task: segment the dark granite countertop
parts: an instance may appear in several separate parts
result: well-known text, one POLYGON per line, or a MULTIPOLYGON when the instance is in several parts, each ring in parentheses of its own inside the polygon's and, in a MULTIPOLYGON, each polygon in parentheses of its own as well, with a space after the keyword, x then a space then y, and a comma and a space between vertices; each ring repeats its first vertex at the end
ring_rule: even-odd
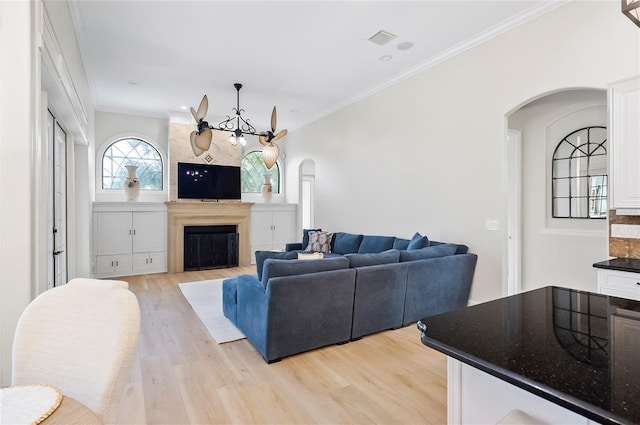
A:
POLYGON ((636 301, 558 287, 547 287, 425 318, 418 322, 424 344, 461 361, 588 418, 604 424, 640 424, 640 302, 636 301))
POLYGON ((618 258, 607 260, 593 264, 593 267, 598 268, 640 273, 640 259, 618 258))

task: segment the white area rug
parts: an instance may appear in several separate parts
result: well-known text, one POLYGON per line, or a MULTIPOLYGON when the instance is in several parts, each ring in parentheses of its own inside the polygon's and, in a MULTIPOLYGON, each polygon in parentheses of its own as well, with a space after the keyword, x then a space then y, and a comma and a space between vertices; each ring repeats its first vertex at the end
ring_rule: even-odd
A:
POLYGON ((184 283, 178 285, 185 297, 216 342, 220 344, 245 338, 244 334, 234 326, 232 322, 223 315, 222 302, 222 283, 224 279, 217 279, 203 281, 184 283))

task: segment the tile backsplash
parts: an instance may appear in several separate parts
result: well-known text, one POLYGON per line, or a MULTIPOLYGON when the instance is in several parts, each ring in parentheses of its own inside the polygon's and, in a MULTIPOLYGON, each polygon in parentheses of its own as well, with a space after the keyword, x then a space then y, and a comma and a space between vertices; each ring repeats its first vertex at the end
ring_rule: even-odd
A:
POLYGON ((609 210, 609 255, 613 257, 640 259, 640 239, 611 237, 611 224, 636 225, 640 225, 640 216, 617 215, 615 210, 609 210))

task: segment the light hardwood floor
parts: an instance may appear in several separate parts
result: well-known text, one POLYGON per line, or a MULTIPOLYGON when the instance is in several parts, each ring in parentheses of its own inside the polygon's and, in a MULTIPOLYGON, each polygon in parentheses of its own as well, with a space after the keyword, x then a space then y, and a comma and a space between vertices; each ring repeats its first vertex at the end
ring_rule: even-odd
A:
POLYGON ((268 365, 246 339, 219 345, 211 337, 179 290, 178 283, 234 276, 243 273, 254 273, 254 267, 125 277, 140 303, 142 319, 141 334, 137 356, 121 407, 120 422, 125 424, 446 424, 446 357, 422 344, 415 325, 396 330, 378 333, 344 345, 327 347, 286 358, 276 363, 268 365))

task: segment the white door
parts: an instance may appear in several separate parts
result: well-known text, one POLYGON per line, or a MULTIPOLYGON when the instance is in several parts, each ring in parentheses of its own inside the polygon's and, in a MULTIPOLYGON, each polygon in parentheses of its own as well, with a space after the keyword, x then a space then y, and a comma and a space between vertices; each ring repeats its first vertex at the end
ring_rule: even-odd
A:
POLYGON ((50 225, 48 227, 52 233, 48 239, 51 257, 48 273, 49 286, 59 286, 67 283, 67 254, 66 250, 67 240, 67 135, 50 111, 47 121, 48 136, 47 144, 50 148, 51 156, 48 160, 51 167, 49 191, 52 203, 48 219, 50 225))
POLYGON ((54 179, 54 170, 53 172, 54 160, 53 156, 55 117, 47 110, 47 117, 45 137, 46 154, 47 168, 46 166, 47 174, 46 178, 47 184, 47 223, 46 227, 47 237, 47 289, 53 288, 55 280, 54 263, 54 235, 53 231, 54 227, 54 191, 53 187, 54 179))

